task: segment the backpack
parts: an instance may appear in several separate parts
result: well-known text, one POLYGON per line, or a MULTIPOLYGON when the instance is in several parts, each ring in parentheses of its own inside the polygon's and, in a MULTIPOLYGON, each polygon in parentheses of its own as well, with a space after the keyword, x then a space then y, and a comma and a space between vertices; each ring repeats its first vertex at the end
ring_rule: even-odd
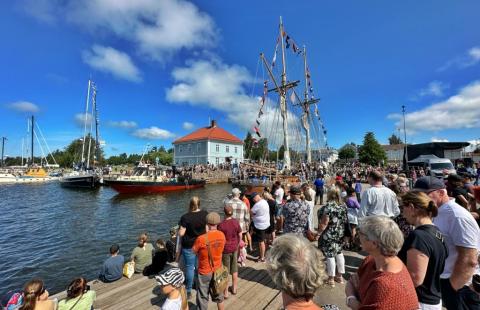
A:
POLYGON ((2 297, 0 305, 2 310, 14 310, 19 308, 23 303, 23 294, 22 292, 14 291, 9 291, 6 295, 2 297))

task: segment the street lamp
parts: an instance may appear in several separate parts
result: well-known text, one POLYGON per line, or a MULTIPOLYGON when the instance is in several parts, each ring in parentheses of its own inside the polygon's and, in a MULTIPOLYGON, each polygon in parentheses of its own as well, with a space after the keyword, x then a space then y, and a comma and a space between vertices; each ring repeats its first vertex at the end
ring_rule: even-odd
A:
POLYGON ((409 169, 408 164, 408 155, 407 146, 406 129, 405 112, 405 105, 402 105, 403 122, 404 132, 404 145, 405 143, 404 152, 405 164, 405 168, 408 174, 409 169))

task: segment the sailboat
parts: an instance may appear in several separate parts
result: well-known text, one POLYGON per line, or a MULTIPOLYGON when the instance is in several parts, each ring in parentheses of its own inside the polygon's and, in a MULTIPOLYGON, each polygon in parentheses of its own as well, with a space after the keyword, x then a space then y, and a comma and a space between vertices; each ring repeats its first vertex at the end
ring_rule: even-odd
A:
MULTIPOLYGON (((55 159, 51 153, 49 148, 43 136, 43 133, 39 129, 38 125, 35 124, 35 120, 34 116, 31 116, 31 122, 29 122, 29 130, 31 133, 31 150, 30 148, 31 155, 30 162, 27 166, 26 172, 20 173, 4 173, 0 174, 0 184, 5 184, 18 183, 23 184, 38 183, 42 183, 56 181, 60 178, 50 175, 44 167, 52 166, 48 164, 47 158, 49 154, 55 163, 53 166, 58 167, 56 163, 55 159), (34 153, 34 141, 36 137, 43 155, 42 159, 40 164, 35 164, 34 153), (48 151, 47 155, 44 154, 44 150, 40 142, 39 136, 34 128, 37 128, 40 134, 40 137, 44 139, 45 146, 48 151)), ((23 155, 23 148, 22 150, 22 157, 23 155)))
POLYGON ((93 157, 93 164, 99 159, 100 151, 98 125, 98 112, 96 98, 97 91, 95 83, 89 79, 88 86, 84 122, 84 134, 82 142, 82 147, 81 162, 76 165, 75 166, 73 171, 64 175, 60 180, 61 187, 76 188, 81 188, 94 189, 99 187, 101 178, 101 171, 91 164, 91 157, 93 157), (95 122, 95 129, 94 154, 91 154, 92 140, 92 130, 94 120, 95 122), (87 136, 87 125, 89 118, 89 107, 91 101, 91 113, 95 117, 90 119, 90 130, 87 136))
POLYGON ((269 187, 276 181, 286 184, 292 184, 302 182, 308 179, 306 166, 322 165, 322 150, 327 149, 326 130, 320 116, 317 104, 319 100, 314 95, 310 71, 307 61, 307 47, 300 48, 289 33, 287 33, 280 16, 279 32, 272 60, 270 64, 263 53, 260 54, 260 61, 268 74, 264 79, 263 92, 259 103, 260 107, 253 128, 253 142, 251 147, 255 148, 263 142, 267 147, 267 152, 259 162, 248 162, 242 163, 238 177, 231 183, 236 187, 247 188, 252 191, 261 192, 265 187, 269 187), (286 56, 287 50, 292 51, 294 60, 289 64, 289 69, 296 62, 303 72, 302 80, 287 81, 287 73, 286 56), (276 72, 277 66, 275 66, 278 48, 281 48, 281 70, 276 72), (276 160, 272 161, 270 157, 271 149, 276 150, 276 160), (304 87, 303 96, 298 94, 297 89, 302 83, 304 87), (277 100, 268 99, 269 92, 276 93, 277 100), (273 87, 269 89, 269 84, 273 84, 273 87))

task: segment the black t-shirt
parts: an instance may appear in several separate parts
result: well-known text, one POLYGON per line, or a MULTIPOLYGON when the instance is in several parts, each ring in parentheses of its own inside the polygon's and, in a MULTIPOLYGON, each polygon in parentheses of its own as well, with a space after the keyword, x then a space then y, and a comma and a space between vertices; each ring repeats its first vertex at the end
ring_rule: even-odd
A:
POLYGON ((179 225, 186 228, 185 234, 182 238, 182 248, 188 249, 192 248, 195 241, 198 236, 204 234, 206 231, 206 217, 208 213, 203 210, 195 212, 190 212, 183 215, 180 220, 179 225))
POLYGON ((413 231, 409 235, 405 241, 402 248, 397 256, 407 265, 407 251, 412 248, 416 249, 426 255, 429 259, 425 277, 423 282, 420 286, 416 287, 416 290, 419 302, 434 305, 439 304, 441 299, 440 286, 440 276, 443 271, 446 257, 448 256, 448 250, 443 240, 443 236, 436 226, 432 225, 423 225, 418 227, 413 231))

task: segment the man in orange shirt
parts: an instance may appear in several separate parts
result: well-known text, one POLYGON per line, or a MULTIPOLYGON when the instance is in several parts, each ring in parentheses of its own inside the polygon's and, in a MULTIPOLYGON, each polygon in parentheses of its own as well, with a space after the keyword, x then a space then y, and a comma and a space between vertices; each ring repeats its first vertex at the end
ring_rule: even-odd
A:
MULTIPOLYGON (((226 240, 224 233, 216 229, 221 220, 219 214, 215 212, 210 212, 207 216, 207 232, 197 238, 192 248, 193 252, 197 255, 198 261, 197 294, 196 301, 198 309, 203 310, 207 310, 210 292, 209 291, 210 283, 213 276, 213 272, 222 266, 222 256, 226 240), (210 262, 207 246, 207 237, 213 262, 213 267, 210 262)), ((219 310, 224 310, 223 298, 224 298, 223 293, 216 296, 212 296, 212 301, 216 302, 219 310)))

